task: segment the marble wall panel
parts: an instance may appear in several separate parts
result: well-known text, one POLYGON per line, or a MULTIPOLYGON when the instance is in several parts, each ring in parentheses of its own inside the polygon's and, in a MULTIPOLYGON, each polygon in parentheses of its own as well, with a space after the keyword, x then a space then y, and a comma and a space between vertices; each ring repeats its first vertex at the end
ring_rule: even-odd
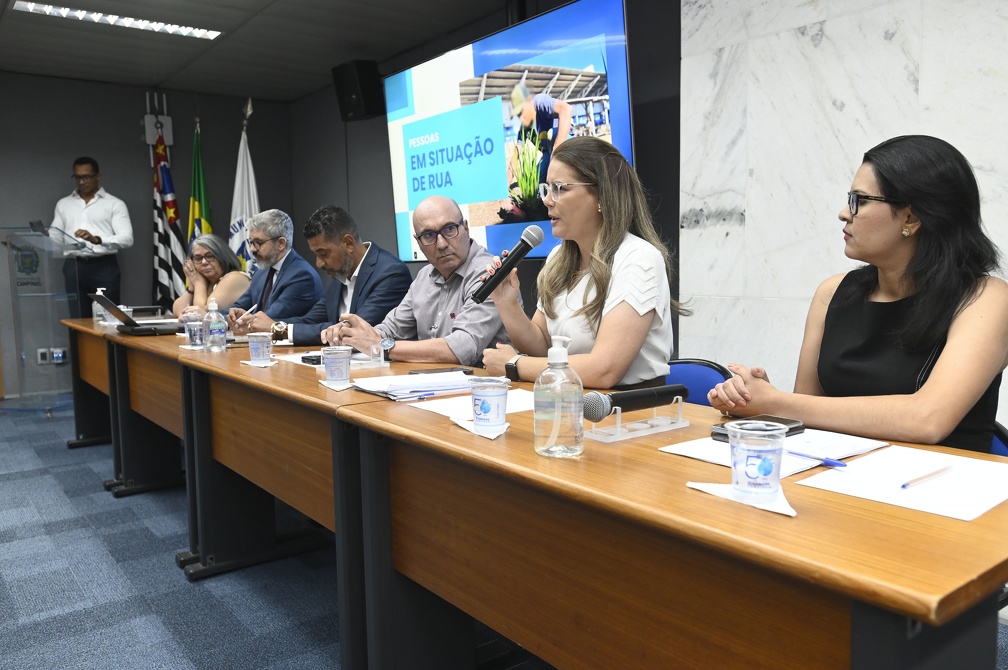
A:
POLYGON ((779 299, 724 297, 697 297, 690 305, 693 315, 680 319, 680 357, 704 358, 725 364, 734 363, 765 368, 775 386, 790 391, 793 387, 805 319, 809 304, 806 299, 779 299))
MULTIPOLYGON (((838 215, 862 152, 884 139, 900 134, 927 133, 949 140, 971 160, 980 182, 986 228, 1000 248, 1008 251, 1008 125, 1002 121, 1008 100, 1008 4, 1000 0, 783 0, 682 1, 682 115, 680 276, 683 300, 690 300, 695 314, 680 321, 680 355, 765 366, 778 387, 791 389, 807 305, 817 284, 827 276, 856 265, 844 256, 838 215)), ((1008 425, 1008 394, 1003 389, 999 419, 1008 425)))
POLYGON ((746 105, 746 47, 740 43, 691 58, 688 67, 684 64, 682 90, 689 103, 683 105, 680 130, 680 292, 684 300, 694 295, 742 295, 745 289, 742 260, 745 243, 744 233, 747 182, 746 105))
POLYGON ((893 135, 911 132, 916 128, 918 55, 920 44, 919 18, 906 18, 908 2, 904 2, 821 22, 750 41, 747 135, 750 174, 746 216, 747 283, 754 284, 751 294, 779 297, 810 296, 816 285, 828 275, 851 268, 852 263, 843 256, 841 224, 837 218, 864 150, 893 135))

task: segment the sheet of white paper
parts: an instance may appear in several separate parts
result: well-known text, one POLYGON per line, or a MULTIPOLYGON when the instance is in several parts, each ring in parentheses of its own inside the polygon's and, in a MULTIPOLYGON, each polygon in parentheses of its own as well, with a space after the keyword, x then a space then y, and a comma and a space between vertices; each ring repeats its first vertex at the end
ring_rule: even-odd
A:
POLYGON ((729 500, 761 509, 792 517, 796 517, 796 512, 789 504, 781 488, 775 500, 765 503, 756 503, 737 500, 733 494, 732 484, 687 482, 687 487, 694 489, 729 500))
POLYGON ((846 468, 829 470, 797 482, 802 485, 963 520, 969 521, 1008 499, 1008 464, 899 446, 892 446, 852 462, 846 468), (906 482, 946 467, 951 467, 944 474, 905 489, 901 487, 906 482))
MULTIPOLYGON (((451 397, 419 401, 411 404, 411 406, 440 414, 452 419, 471 420, 473 412, 471 394, 451 397)), ((534 406, 534 392, 523 389, 513 389, 508 391, 507 397, 506 414, 532 410, 534 406)))
POLYGON ((381 395, 402 401, 437 395, 449 395, 469 392, 470 387, 467 376, 460 370, 451 372, 408 375, 400 375, 357 378, 352 379, 353 384, 361 390, 381 395))
POLYGON ((491 440, 495 439, 506 432, 510 424, 506 422, 496 430, 491 433, 481 433, 476 431, 474 421, 471 419, 451 418, 452 422, 468 431, 472 433, 491 440))
POLYGON ((254 367, 259 367, 263 368, 267 367, 271 367, 277 364, 277 360, 272 360, 265 362, 253 362, 250 360, 243 360, 239 362, 244 365, 248 365, 254 367))
MULTIPOLYGON (((785 438, 785 449, 802 452, 822 458, 826 457, 839 460, 880 448, 888 444, 883 441, 813 429, 807 429, 802 433, 785 438)), ((729 444, 708 437, 663 447, 659 451, 689 457, 728 467, 731 467, 731 453, 729 444)), ((819 466, 819 462, 785 453, 782 460, 781 476, 785 477, 819 466)))
POLYGON ((320 384, 332 390, 337 391, 347 390, 353 386, 351 382, 337 382, 333 381, 319 380, 320 384))

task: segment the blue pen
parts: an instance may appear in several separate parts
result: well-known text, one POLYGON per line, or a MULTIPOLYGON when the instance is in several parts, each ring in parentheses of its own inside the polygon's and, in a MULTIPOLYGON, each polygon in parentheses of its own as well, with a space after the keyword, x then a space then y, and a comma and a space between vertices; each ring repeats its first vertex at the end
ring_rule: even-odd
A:
POLYGON ((846 467, 847 464, 839 460, 828 458, 822 458, 812 455, 791 450, 785 450, 785 452, 791 455, 808 459, 819 461, 824 465, 831 467, 846 467))

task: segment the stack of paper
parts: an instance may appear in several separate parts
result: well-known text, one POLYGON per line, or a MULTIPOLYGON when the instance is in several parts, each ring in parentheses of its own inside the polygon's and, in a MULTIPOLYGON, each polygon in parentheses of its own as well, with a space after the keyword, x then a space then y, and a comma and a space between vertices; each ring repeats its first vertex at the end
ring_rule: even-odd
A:
POLYGON ((398 401, 412 400, 427 397, 470 392, 469 378, 461 370, 452 372, 372 377, 353 379, 353 385, 360 390, 379 395, 398 401))
MULTIPOLYGON (((800 452, 819 458, 827 458, 839 460, 868 452, 886 445, 884 441, 807 428, 804 432, 785 438, 784 453, 781 466, 781 476, 785 477, 821 465, 821 462, 788 454, 788 450, 800 452)), ((660 451, 689 457, 729 467, 731 466, 731 453, 729 444, 708 437, 696 440, 661 447, 660 451)))

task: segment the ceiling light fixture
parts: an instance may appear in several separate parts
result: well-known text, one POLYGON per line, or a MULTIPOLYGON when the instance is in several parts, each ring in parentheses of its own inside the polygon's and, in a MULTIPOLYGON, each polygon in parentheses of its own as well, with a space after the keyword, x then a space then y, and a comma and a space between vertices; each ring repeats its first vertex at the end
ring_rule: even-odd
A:
POLYGON ((71 19, 121 27, 212 40, 219 36, 221 32, 217 31, 126 17, 110 14, 105 14, 47 4, 17 0, 13 6, 13 10, 24 12, 71 19))

